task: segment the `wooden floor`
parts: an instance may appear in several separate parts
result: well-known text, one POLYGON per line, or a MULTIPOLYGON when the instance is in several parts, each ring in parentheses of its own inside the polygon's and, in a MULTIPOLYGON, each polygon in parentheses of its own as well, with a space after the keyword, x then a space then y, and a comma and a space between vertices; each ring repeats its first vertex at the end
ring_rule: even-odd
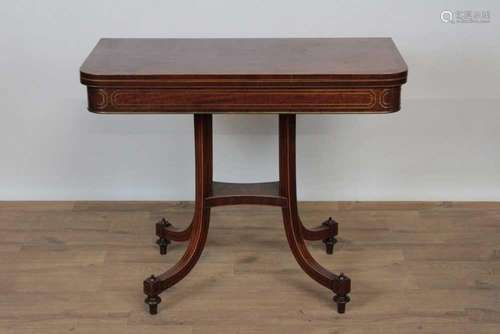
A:
POLYGON ((180 258, 186 244, 173 243, 166 256, 161 257, 154 243, 154 223, 163 215, 176 225, 186 225, 193 211, 191 203, 117 202, 113 203, 65 202, 36 203, 4 202, 0 204, 0 333, 164 333, 288 333, 500 333, 500 203, 301 203, 300 208, 305 225, 314 225, 331 216, 339 221, 339 240, 333 256, 325 255, 321 242, 310 242, 312 252, 319 262, 336 272, 343 271, 352 278, 352 300, 343 316, 336 313, 331 292, 318 285, 302 272, 289 251, 283 231, 279 209, 268 207, 229 207, 213 209, 208 244, 198 264, 186 279, 163 294, 159 313, 156 317, 148 314, 143 303, 142 280, 151 273, 159 273, 180 258))

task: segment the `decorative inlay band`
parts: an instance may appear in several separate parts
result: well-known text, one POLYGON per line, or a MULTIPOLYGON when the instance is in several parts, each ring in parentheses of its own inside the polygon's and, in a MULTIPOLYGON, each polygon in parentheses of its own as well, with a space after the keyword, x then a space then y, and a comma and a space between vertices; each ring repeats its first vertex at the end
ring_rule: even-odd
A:
POLYGON ((399 109, 399 87, 383 88, 354 88, 320 89, 316 88, 304 89, 186 89, 151 88, 126 89, 118 88, 95 88, 89 87, 89 109, 101 112, 195 112, 213 111, 240 112, 248 111, 265 113, 285 111, 302 112, 320 111, 325 112, 379 112, 395 111, 399 109))
POLYGON ((377 101, 374 89, 352 90, 333 90, 328 91, 320 90, 271 91, 241 90, 237 91, 221 90, 188 91, 158 90, 116 90, 111 93, 111 105, 116 108, 142 107, 147 100, 147 105, 153 107, 188 107, 193 104, 200 104, 204 106, 233 107, 260 107, 264 106, 275 107, 290 105, 319 106, 337 108, 347 107, 363 109, 373 107, 377 101))
POLYGON ((100 109, 105 109, 108 104, 108 99, 107 92, 103 89, 98 89, 97 91, 97 95, 101 99, 96 102, 96 107, 100 109))
POLYGON ((385 108, 389 108, 391 107, 391 103, 390 102, 392 99, 392 90, 390 89, 384 89, 380 92, 379 99, 379 105, 385 108))

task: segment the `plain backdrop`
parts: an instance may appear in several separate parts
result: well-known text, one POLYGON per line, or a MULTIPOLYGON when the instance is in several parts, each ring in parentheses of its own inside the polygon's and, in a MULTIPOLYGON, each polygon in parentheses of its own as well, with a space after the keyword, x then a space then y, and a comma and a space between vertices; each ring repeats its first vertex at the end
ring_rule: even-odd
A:
MULTIPOLYGON (((403 86, 402 110, 396 114, 384 115, 299 116, 297 121, 298 143, 298 193, 301 200, 500 200, 500 1, 297 1, 247 0, 119 1, 99 0, 73 1, 53 0, 49 1, 11 1, 2 3, 0 25, 0 200, 191 200, 194 195, 194 161, 192 116, 146 116, 96 115, 86 111, 86 88, 79 83, 79 67, 100 37, 309 37, 388 36, 393 38, 409 67, 408 83, 403 86), (490 11, 491 23, 452 24, 441 22, 442 10, 490 11)), ((277 179, 277 116, 214 116, 214 178, 224 181, 254 182, 277 179)))

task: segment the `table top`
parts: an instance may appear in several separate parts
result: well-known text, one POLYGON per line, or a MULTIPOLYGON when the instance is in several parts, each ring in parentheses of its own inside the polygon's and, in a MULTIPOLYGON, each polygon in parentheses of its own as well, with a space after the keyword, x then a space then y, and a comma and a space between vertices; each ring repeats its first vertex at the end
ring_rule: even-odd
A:
POLYGON ((97 45, 81 67, 82 74, 87 77, 96 76, 118 77, 123 76, 163 77, 184 75, 231 76, 253 75, 272 76, 324 76, 328 77, 345 76, 374 76, 403 75, 408 69, 391 38, 280 38, 278 39, 101 39, 97 45))
POLYGON ((247 39, 110 39, 101 39, 80 68, 81 82, 89 87, 89 110, 99 112, 293 112, 358 112, 362 111, 389 112, 399 110, 399 93, 395 91, 406 81, 407 67, 391 38, 299 38, 247 39), (383 103, 375 102, 381 98, 383 93, 383 103))

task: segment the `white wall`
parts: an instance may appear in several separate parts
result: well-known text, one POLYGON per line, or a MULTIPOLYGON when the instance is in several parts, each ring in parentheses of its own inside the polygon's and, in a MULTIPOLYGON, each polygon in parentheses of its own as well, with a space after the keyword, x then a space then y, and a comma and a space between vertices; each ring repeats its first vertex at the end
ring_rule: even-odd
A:
MULTIPOLYGON (((192 116, 103 116, 86 112, 86 88, 79 84, 78 67, 100 37, 297 37, 392 36, 409 65, 409 79, 403 90, 402 112, 390 115, 356 116, 298 116, 298 155, 299 197, 303 200, 500 200, 500 1, 293 1, 289 0, 133 1, 52 1, 14 1, 2 3, 0 25, 0 111, 0 200, 129 199, 185 200, 194 198, 192 116), (445 10, 490 10, 492 22, 485 24, 443 24, 439 14, 445 10)), ((273 116, 215 116, 215 177, 222 180, 249 182, 275 179, 277 175, 277 122, 273 116)))

